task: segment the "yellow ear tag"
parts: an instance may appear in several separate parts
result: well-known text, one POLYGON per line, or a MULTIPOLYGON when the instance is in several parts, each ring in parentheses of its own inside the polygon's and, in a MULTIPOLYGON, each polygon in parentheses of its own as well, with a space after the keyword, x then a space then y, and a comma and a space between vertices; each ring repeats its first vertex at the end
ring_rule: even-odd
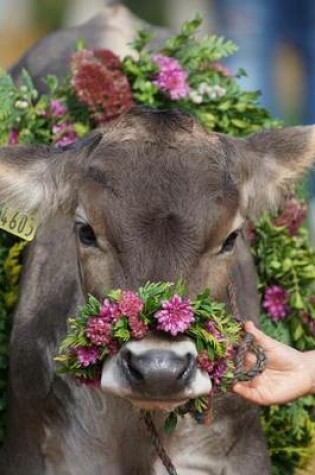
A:
POLYGON ((37 219, 35 214, 28 215, 15 209, 4 206, 0 206, 0 228, 6 231, 27 241, 31 241, 33 240, 38 226, 37 219))

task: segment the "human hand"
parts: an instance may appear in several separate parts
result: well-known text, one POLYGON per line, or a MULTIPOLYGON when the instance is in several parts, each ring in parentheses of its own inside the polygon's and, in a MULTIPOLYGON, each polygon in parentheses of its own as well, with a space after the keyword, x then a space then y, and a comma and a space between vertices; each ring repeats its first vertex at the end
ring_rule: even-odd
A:
POLYGON ((246 382, 238 382, 234 384, 233 391, 246 399, 261 405, 280 404, 286 403, 305 395, 315 392, 315 351, 303 352, 298 351, 265 335, 265 334, 256 328, 252 322, 246 322, 245 327, 246 331, 253 334, 257 343, 261 346, 265 353, 267 360, 265 369, 261 374, 250 381, 246 382))

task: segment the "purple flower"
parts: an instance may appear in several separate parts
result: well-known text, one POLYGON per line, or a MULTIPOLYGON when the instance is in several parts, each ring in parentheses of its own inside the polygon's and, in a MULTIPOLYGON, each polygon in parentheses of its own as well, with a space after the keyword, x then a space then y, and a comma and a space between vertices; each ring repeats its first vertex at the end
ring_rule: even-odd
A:
POLYGON ((173 100, 179 100, 187 96, 190 90, 189 86, 187 82, 188 73, 180 64, 176 59, 166 56, 159 54, 155 54, 152 58, 155 63, 159 66, 159 71, 153 83, 161 90, 168 93, 173 100))
POLYGON ((94 345, 99 346, 106 346, 112 342, 112 329, 111 324, 104 319, 100 317, 90 317, 87 322, 86 335, 94 345))
POLYGON ((139 313, 143 310, 143 305, 144 307, 143 301, 137 294, 131 291, 123 291, 122 294, 122 298, 119 303, 119 308, 121 313, 129 317, 137 317, 139 313))
POLYGON ((52 129, 53 135, 53 140, 56 146, 62 147, 63 146, 71 145, 77 141, 78 137, 73 126, 70 122, 62 122, 64 123, 54 125, 52 129))
POLYGON ((216 327, 214 323, 215 322, 208 322, 207 327, 207 331, 214 336, 215 339, 219 342, 225 342, 226 340, 224 336, 221 333, 216 327))
POLYGON ((102 304, 100 310, 100 317, 105 321, 109 323, 115 322, 121 317, 121 313, 118 304, 110 302, 108 299, 105 299, 102 304))
POLYGON ((221 358, 217 360, 214 365, 213 378, 213 382, 215 386, 220 386, 221 383, 226 371, 226 363, 224 359, 222 358, 221 358))
POLYGON ((266 290, 263 301, 262 305, 265 310, 272 320, 277 321, 284 319, 288 314, 290 309, 288 304, 287 304, 289 296, 287 291, 282 287, 277 285, 273 285, 266 290))
POLYGON ((156 312, 154 316, 158 321, 157 329, 160 330, 171 333, 171 335, 175 336, 179 333, 184 333, 190 326, 195 320, 192 308, 188 299, 183 300, 180 296, 174 295, 171 300, 162 302, 162 306, 163 310, 156 312))
POLYGON ((68 111, 67 107, 58 100, 56 99, 51 99, 50 102, 50 108, 51 112, 54 117, 61 117, 67 114, 68 112, 68 111))
POLYGON ((92 364, 95 364, 99 357, 99 352, 98 348, 92 347, 78 347, 74 349, 78 360, 83 367, 86 367, 92 364))
POLYGON ((15 129, 12 129, 9 134, 8 141, 8 145, 14 145, 18 144, 19 140, 19 131, 15 129))

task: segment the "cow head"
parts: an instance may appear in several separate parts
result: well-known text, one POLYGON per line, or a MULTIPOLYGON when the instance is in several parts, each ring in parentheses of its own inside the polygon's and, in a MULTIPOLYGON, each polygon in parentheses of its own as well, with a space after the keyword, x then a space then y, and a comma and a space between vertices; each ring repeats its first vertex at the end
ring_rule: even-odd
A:
MULTIPOLYGON (((84 292, 101 297, 110 287, 134 289, 148 281, 172 281, 183 278, 192 294, 204 287, 210 287, 215 298, 222 299, 228 280, 229 272, 237 255, 238 237, 246 215, 255 215, 265 209, 277 207, 294 182, 312 163, 315 153, 315 127, 301 127, 269 130, 244 139, 235 139, 221 134, 205 132, 191 116, 179 111, 155 111, 143 109, 135 109, 101 131, 70 149, 58 150, 34 145, 3 148, 0 152, 0 201, 27 212, 37 211, 43 224, 57 211, 71 215, 76 236, 78 263, 84 292)), ((189 398, 209 392, 211 383, 196 366, 196 348, 186 337, 168 340, 160 335, 152 335, 141 341, 128 343, 104 366, 102 382, 104 388, 153 407, 178 404, 189 398)))

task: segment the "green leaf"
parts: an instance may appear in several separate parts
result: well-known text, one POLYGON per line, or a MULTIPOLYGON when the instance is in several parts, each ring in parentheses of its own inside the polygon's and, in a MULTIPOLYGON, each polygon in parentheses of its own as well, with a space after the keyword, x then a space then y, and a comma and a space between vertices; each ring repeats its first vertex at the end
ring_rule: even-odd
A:
POLYGON ((177 420, 178 418, 176 412, 174 412, 174 411, 170 413, 166 419, 164 425, 164 431, 168 434, 172 433, 176 427, 177 425, 177 420))

